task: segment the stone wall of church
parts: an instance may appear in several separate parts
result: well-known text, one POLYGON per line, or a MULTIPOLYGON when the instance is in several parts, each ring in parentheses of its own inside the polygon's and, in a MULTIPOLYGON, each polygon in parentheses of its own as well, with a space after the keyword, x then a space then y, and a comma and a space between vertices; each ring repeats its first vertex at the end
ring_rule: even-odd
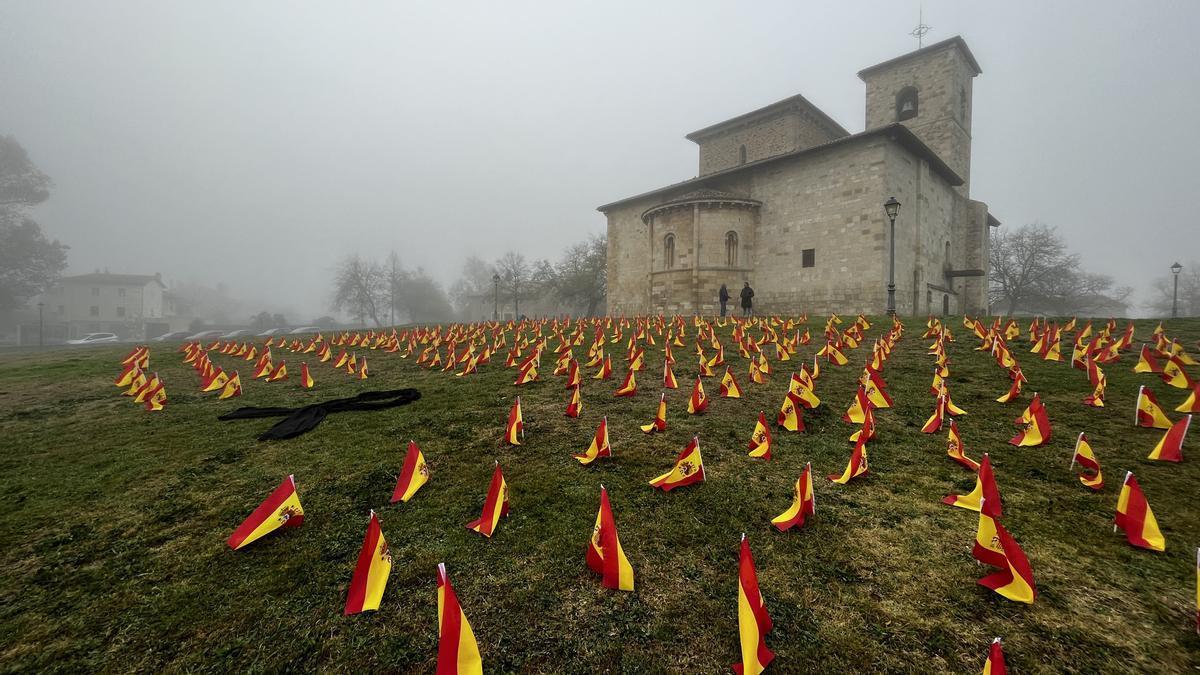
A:
POLYGON ((649 302, 649 275, 651 268, 651 251, 648 226, 641 220, 641 214, 650 207, 665 200, 652 198, 625 203, 607 212, 607 240, 608 246, 607 269, 607 302, 610 315, 628 315, 645 312, 649 302))
POLYGON ((770 116, 750 124, 707 137, 699 142, 699 174, 703 176, 741 164, 740 149, 744 145, 746 149, 745 164, 794 151, 826 143, 839 136, 811 116, 795 108, 785 108, 770 116))

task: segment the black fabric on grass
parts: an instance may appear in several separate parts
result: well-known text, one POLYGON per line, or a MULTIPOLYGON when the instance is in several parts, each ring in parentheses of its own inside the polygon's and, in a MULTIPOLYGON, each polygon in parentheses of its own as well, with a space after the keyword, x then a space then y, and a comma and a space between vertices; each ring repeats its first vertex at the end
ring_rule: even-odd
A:
POLYGON ((408 388, 396 390, 364 392, 352 398, 335 399, 298 408, 268 408, 242 407, 222 415, 218 419, 224 421, 273 417, 286 417, 258 437, 258 440, 279 440, 293 438, 309 431, 316 427, 331 413, 354 411, 377 411, 409 404, 419 399, 421 395, 417 389, 408 388))

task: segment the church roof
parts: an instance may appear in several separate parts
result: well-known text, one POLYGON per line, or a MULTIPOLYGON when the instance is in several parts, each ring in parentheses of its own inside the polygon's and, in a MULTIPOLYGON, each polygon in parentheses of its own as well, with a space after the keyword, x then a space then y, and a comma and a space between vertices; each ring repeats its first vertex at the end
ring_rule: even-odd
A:
MULTIPOLYGON (((821 144, 751 162, 701 176, 636 195, 597 207, 598 211, 604 212, 630 202, 693 186, 702 191, 708 181, 726 177, 771 163, 818 153, 833 147, 881 137, 895 142, 916 156, 929 162, 931 170, 939 174, 952 186, 961 186, 965 181, 954 171, 930 148, 903 124, 896 123, 846 136, 821 144)), ((746 200, 744 196, 730 195, 731 198, 746 200)), ((670 200, 675 201, 684 198, 680 196, 670 200)))
POLYGON ((961 36, 955 36, 950 38, 888 60, 861 70, 857 73, 860 79, 878 70, 893 66, 908 60, 921 56, 952 46, 957 46, 977 76, 982 73, 978 63, 964 40, 961 36))
POLYGON ((801 95, 797 94, 763 107, 706 127, 688 134, 684 137, 697 143, 704 138, 733 127, 739 126, 776 113, 789 108, 797 108, 811 113, 826 124, 837 135, 848 136, 849 132, 816 106, 801 95))

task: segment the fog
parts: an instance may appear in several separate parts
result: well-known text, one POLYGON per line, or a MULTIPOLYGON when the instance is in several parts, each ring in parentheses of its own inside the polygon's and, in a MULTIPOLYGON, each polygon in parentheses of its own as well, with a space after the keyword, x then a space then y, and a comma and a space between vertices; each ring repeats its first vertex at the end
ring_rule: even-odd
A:
MULTIPOLYGON (((918 2, 494 2, 2 2, 0 6, 0 134, 13 134, 55 184, 50 199, 31 213, 48 235, 71 245, 68 272, 162 273, 167 282, 223 283, 257 307, 293 312, 303 319, 327 312, 334 263, 348 252, 381 255, 394 248, 407 266, 422 266, 445 285, 456 279, 466 255, 494 259, 507 250, 554 259, 564 247, 606 227, 595 206, 696 175, 697 151, 683 134, 799 92, 852 132, 863 129, 864 86, 856 71, 915 48, 918 2)), ((985 201, 1006 227, 1038 221, 1056 226, 1090 269, 1137 288, 1136 305, 1175 259, 1199 260, 1200 183, 1196 29, 1200 27, 1200 2, 970 2, 925 0, 923 10, 931 42, 962 34, 984 70, 974 89, 972 197, 985 201)))

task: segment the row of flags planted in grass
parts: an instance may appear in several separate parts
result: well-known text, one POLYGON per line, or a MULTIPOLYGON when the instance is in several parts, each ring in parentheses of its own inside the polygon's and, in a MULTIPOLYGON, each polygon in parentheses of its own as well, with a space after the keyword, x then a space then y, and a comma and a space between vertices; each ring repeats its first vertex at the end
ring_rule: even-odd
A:
MULTIPOLYGON (((587 336, 581 320, 570 335, 571 322, 551 323, 551 337, 542 334, 547 322, 492 325, 490 345, 485 326, 409 330, 397 335, 339 336, 334 341, 359 340, 405 357, 419 350, 418 364, 463 376, 472 374, 513 337, 506 364, 518 370, 517 385, 538 380, 542 352, 557 352, 556 374, 566 375, 569 392, 566 415, 577 418, 582 408, 580 366, 571 353, 587 336)), ((932 337, 935 411, 923 430, 931 434, 948 427, 948 456, 977 473, 975 490, 967 495, 946 497, 947 503, 981 513, 972 554, 999 569, 979 582, 1010 599, 1031 603, 1036 595, 1031 568, 1020 547, 1000 522, 1001 506, 989 455, 977 463, 968 457, 954 417, 967 414, 950 398, 947 343, 954 341, 949 330, 931 318, 925 337, 932 337)), ((627 374, 616 396, 636 394, 636 373, 644 369, 645 349, 665 333, 663 387, 677 388, 672 347, 682 347, 687 323, 677 317, 669 322, 659 318, 593 322, 596 329, 586 363, 598 368, 592 379, 607 379, 612 373, 611 357, 604 354, 605 331, 613 330, 611 343, 622 342, 622 331, 631 331, 627 347, 627 374)), ((868 471, 866 442, 875 437, 874 411, 892 406, 881 371, 903 328, 898 322, 876 342, 844 420, 859 426, 849 440, 855 445, 845 471, 829 478, 843 484, 868 471)), ((764 383, 771 369, 764 350, 773 345, 778 361, 791 360, 796 346, 810 341, 793 322, 774 319, 731 322, 738 351, 750 361, 750 381, 764 383), (756 325, 763 333, 757 340, 747 335, 756 325)), ((607 492, 602 487, 601 505, 585 559, 609 587, 633 589, 633 571, 619 544, 607 492)), ((391 563, 377 518, 372 512, 355 576, 346 613, 377 608, 391 563)), ((701 378, 726 365, 719 389, 722 398, 740 398, 741 392, 712 323, 696 319, 696 348, 701 369, 688 400, 688 413, 700 415, 709 404, 701 378)), ((1118 501, 1116 524, 1133 544, 1149 548, 1165 543, 1135 476, 1127 474, 1118 501)), ((1082 362, 1102 407, 1104 379, 1097 363, 1113 363, 1133 341, 1132 327, 1116 338, 1112 321, 1080 348, 1078 334, 1072 363, 1082 362)), ((1007 343, 1021 334, 1014 321, 988 329, 977 321, 965 321, 1008 375, 1012 386, 998 401, 1016 401, 1026 380, 1007 343)), ((821 404, 813 389, 821 368, 815 359, 811 372, 805 363, 793 375, 775 423, 788 431, 804 431, 801 410, 821 404)), ((739 619, 743 640, 743 665, 761 669, 769 660, 746 664, 746 654, 770 654, 761 637, 771 630, 756 584, 749 594, 739 586, 739 619)), ((665 491, 705 480, 698 436, 693 438, 669 471, 649 482, 665 491)), ((817 355, 838 366, 848 362, 844 352, 859 346, 869 325, 861 315, 845 332, 836 330, 837 316, 826 323, 826 342, 817 355)), ((792 506, 771 521, 780 530, 801 526, 816 512, 811 464, 796 481, 792 506)), ((497 463, 480 518, 467 526, 490 537, 508 510, 508 486, 497 463)), ((1020 418, 1013 446, 1044 445, 1052 433, 1045 407, 1037 393, 1020 418)), ((412 443, 392 501, 407 501, 428 479, 428 465, 412 443)), ((1099 464, 1085 436, 1081 433, 1071 460, 1084 468, 1079 480, 1092 490, 1104 487, 1099 464)), ((1069 328, 1036 323, 1030 329, 1036 352, 1049 361, 1069 328)), ((1156 331, 1156 347, 1143 347, 1141 360, 1180 363, 1188 357, 1180 346, 1156 331)), ((603 419, 588 448, 575 457, 584 465, 613 455, 607 419, 603 419)), ((748 447, 750 456, 770 460, 771 430, 764 412, 759 412, 748 447)), ((525 435, 519 396, 515 398, 505 430, 505 441, 518 446, 525 435)), ((304 515, 297 500, 272 519, 280 527, 299 524, 304 515)), ((654 420, 641 428, 648 434, 667 429, 665 394, 660 397, 654 420)), ((1181 447, 1190 416, 1168 427, 1182 425, 1177 444, 1181 447)), ((449 579, 439 572, 439 606, 449 579)), ((1194 387, 1188 404, 1195 407, 1194 387)), ((993 645, 993 661, 1001 647, 993 645)))

